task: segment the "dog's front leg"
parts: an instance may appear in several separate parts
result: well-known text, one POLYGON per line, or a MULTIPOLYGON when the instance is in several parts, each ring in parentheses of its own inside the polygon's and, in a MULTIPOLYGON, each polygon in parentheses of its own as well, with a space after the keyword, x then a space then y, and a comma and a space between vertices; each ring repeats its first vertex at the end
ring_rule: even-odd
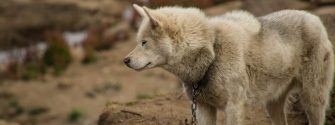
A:
POLYGON ((199 125, 216 125, 217 111, 218 110, 214 107, 204 103, 197 103, 197 108, 196 112, 197 118, 199 125))
POLYGON ((244 105, 243 101, 228 101, 225 109, 224 115, 225 117, 224 122, 225 124, 223 125, 243 125, 243 120, 244 116, 243 118, 244 105))

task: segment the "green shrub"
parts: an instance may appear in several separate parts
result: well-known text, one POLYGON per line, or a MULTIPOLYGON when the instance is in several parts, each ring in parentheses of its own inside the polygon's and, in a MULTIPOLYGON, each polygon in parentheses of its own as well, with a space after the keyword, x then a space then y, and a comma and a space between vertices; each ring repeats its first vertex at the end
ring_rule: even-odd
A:
POLYGON ((68 115, 68 121, 71 122, 78 122, 83 115, 83 114, 80 110, 74 109, 76 110, 72 110, 68 115))
POLYGON ((87 38, 83 41, 83 47, 85 54, 84 58, 82 61, 83 64, 88 64, 96 62, 97 58, 95 54, 97 50, 98 51, 108 50, 111 46, 111 44, 112 42, 104 40, 104 35, 103 37, 104 32, 108 26, 106 25, 102 25, 98 26, 94 26, 90 28, 88 34, 87 38))
POLYGON ((45 65, 52 68, 54 72, 55 75, 59 75, 60 74, 67 68, 70 63, 72 59, 70 52, 70 49, 68 45, 64 39, 61 33, 62 32, 56 31, 52 32, 50 32, 46 33, 47 44, 47 48, 46 51, 43 56, 43 61, 45 65))

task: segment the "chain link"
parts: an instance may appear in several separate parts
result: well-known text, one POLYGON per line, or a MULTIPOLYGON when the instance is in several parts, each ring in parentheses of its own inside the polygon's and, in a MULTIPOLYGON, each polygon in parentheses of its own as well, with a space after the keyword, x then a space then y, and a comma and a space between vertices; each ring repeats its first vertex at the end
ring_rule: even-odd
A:
POLYGON ((197 123, 196 111, 197 109, 196 96, 198 95, 197 91, 198 93, 198 85, 197 83, 193 85, 192 90, 192 104, 191 106, 192 112, 191 125, 196 125, 197 123))
POLYGON ((212 67, 212 63, 208 68, 205 74, 201 80, 193 84, 191 93, 192 97, 192 104, 191 106, 192 112, 191 125, 197 125, 198 122, 197 121, 196 113, 197 107, 197 100, 196 100, 198 95, 199 95, 201 90, 200 87, 205 87, 207 82, 209 81, 208 70, 209 72, 211 65, 212 67))

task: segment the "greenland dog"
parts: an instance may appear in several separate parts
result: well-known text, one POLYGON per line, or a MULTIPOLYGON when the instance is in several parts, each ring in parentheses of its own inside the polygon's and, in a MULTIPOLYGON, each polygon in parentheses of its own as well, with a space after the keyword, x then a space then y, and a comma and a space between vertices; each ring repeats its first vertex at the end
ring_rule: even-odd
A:
POLYGON ((245 107, 252 103, 259 103, 264 105, 274 125, 287 125, 285 106, 289 94, 295 92, 299 94, 303 108, 308 118, 309 125, 323 125, 325 118, 325 111, 328 105, 330 92, 332 87, 334 59, 332 45, 328 38, 325 28, 318 17, 304 11, 286 10, 281 11, 257 18, 247 12, 241 11, 235 11, 216 17, 206 17, 203 12, 196 8, 164 7, 153 9, 134 5, 135 10, 143 17, 137 36, 137 46, 124 60, 125 65, 133 69, 138 70, 160 67, 174 74, 182 81, 187 95, 191 98, 192 86, 201 81, 199 94, 196 98, 197 108, 196 112, 199 125, 216 125, 217 110, 221 109, 225 112, 224 125, 243 125, 245 107))

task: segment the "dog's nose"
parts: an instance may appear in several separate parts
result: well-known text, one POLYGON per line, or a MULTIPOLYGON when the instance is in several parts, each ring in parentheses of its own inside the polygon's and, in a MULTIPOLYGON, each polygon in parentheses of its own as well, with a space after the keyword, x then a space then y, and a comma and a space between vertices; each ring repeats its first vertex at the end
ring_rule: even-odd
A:
POLYGON ((127 57, 122 61, 126 64, 130 63, 130 57, 127 57))

